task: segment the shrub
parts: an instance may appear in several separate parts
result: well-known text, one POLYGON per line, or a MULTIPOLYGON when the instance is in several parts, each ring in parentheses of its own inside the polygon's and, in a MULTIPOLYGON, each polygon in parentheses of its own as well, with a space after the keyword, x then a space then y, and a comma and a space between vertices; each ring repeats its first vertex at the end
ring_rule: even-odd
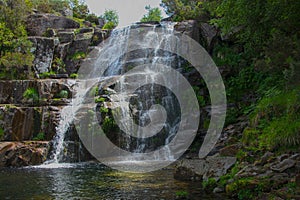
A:
POLYGON ((60 98, 68 98, 69 94, 70 93, 66 90, 61 90, 58 95, 60 98))
POLYGON ((76 60, 80 60, 86 58, 86 53, 82 52, 77 52, 71 56, 71 60, 75 61, 76 60))
POLYGON ((176 193, 176 198, 187 198, 188 196, 188 192, 186 191, 176 191, 175 195, 176 193))
POLYGON ((32 139, 35 141, 41 141, 45 140, 45 134, 41 132, 42 133, 40 133, 35 137, 32 139))
POLYGON ((115 28, 117 26, 112 22, 107 22, 103 27, 102 29, 111 30, 115 28))
POLYGON ((39 95, 36 89, 34 88, 29 88, 23 93, 23 97, 27 100, 30 100, 34 102, 38 102, 39 100, 39 95))
POLYGON ((78 74, 74 73, 73 72, 70 76, 70 78, 74 79, 78 78, 78 74))

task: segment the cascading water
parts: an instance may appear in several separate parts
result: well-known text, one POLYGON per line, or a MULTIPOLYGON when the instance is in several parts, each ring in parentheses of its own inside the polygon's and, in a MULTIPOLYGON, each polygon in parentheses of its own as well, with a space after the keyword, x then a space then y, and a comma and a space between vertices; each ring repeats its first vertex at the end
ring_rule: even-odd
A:
MULTIPOLYGON (((161 51, 162 47, 167 50, 170 45, 170 52, 172 52, 171 48, 173 40, 169 39, 173 35, 174 23, 165 22, 159 25, 150 25, 154 27, 148 32, 144 38, 139 38, 142 51, 138 52, 126 52, 127 48, 130 43, 129 37, 131 29, 140 25, 135 25, 118 30, 114 30, 111 35, 108 46, 110 45, 109 52, 103 52, 100 46, 96 54, 105 54, 102 59, 97 61, 90 69, 87 76, 94 78, 101 82, 102 77, 94 77, 95 74, 103 74, 108 78, 124 74, 132 68, 138 65, 146 64, 149 69, 149 74, 146 69, 144 74, 139 74, 152 83, 144 87, 142 83, 140 88, 132 94, 127 94, 107 95, 114 105, 121 108, 122 116, 128 116, 120 120, 119 124, 121 129, 126 133, 136 131, 135 126, 131 123, 135 123, 140 127, 147 126, 151 117, 151 109, 153 105, 160 104, 165 108, 167 114, 166 121, 163 125, 158 137, 143 137, 143 135, 129 136, 125 136, 126 145, 121 146, 124 150, 132 152, 138 156, 141 153, 154 150, 169 143, 177 132, 180 121, 180 110, 178 110, 178 103, 172 91, 155 84, 157 77, 157 73, 153 73, 150 69, 154 66, 160 64, 177 68, 180 66, 180 59, 171 53, 161 51), (148 43, 155 44, 156 49, 143 49, 143 43, 148 43), (163 39, 156 33, 156 29, 161 29, 163 32, 163 39), (121 103, 130 101, 129 106, 122 106, 121 103), (108 69, 102 69, 101 66, 105 66, 109 64, 108 69), (127 119, 134 116, 135 120, 127 119), (135 110, 135 114, 131 113, 135 110)), ((64 141, 65 135, 74 119, 79 120, 77 115, 84 101, 92 86, 87 83, 83 83, 79 81, 75 90, 77 95, 73 99, 70 105, 65 107, 61 113, 61 119, 56 131, 58 131, 53 141, 53 150, 46 164, 53 163, 58 163, 62 161, 64 156, 64 141)), ((127 88, 128 77, 121 77, 118 81, 118 86, 121 92, 123 87, 127 88)), ((174 156, 168 151, 164 155, 160 155, 155 159, 172 160, 174 156)))

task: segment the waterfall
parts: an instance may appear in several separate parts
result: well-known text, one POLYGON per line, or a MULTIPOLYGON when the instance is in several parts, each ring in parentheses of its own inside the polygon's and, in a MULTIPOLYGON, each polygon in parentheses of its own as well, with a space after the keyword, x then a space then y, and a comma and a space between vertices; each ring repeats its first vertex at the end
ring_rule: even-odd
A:
MULTIPOLYGON (((146 81, 152 83, 141 87, 132 94, 127 94, 107 95, 114 105, 121 107, 121 116, 127 116, 119 120, 120 130, 126 133, 135 131, 136 129, 133 123, 137 124, 139 128, 147 126, 152 115, 153 109, 157 108, 157 104, 161 104, 164 108, 166 112, 166 119, 165 123, 161 124, 161 129, 158 137, 143 137, 143 135, 130 136, 126 136, 126 144, 123 149, 137 155, 160 148, 171 141, 177 132, 180 121, 180 111, 178 108, 178 103, 172 91, 155 84, 157 78, 157 74, 150 70, 159 64, 162 65, 171 66, 176 69, 180 67, 181 60, 175 55, 169 53, 174 51, 171 46, 173 42, 172 37, 174 29, 174 23, 166 22, 156 25, 148 25, 153 28, 148 31, 143 38, 135 38, 140 40, 141 45, 140 49, 143 49, 143 44, 148 43, 155 44, 156 49, 145 49, 141 51, 127 53, 127 49, 130 44, 130 31, 141 25, 134 25, 121 29, 113 30, 110 37, 109 43, 105 45, 111 47, 104 51, 100 46, 96 52, 94 52, 91 59, 94 64, 85 72, 85 76, 100 82, 107 78, 122 75, 132 68, 141 65, 145 65, 145 72, 137 75, 144 77, 146 81), (130 101, 136 102, 126 107, 120 105, 123 101, 130 104, 130 101), (163 38, 155 32, 157 28, 163 31, 163 38), (135 120, 129 119, 133 116, 132 110, 136 111, 135 120), (170 45, 170 51, 161 51, 162 47, 167 50, 170 45), (98 74, 104 74, 104 77, 97 77, 98 74), (109 66, 107 69, 100 66, 109 66), (97 58, 101 54, 101 59, 97 58)), ((77 115, 83 103, 93 84, 79 80, 75 88, 76 94, 69 106, 64 107, 61 112, 61 118, 58 126, 56 130, 57 134, 53 140, 53 149, 49 159, 45 164, 54 163, 62 162, 65 149, 64 143, 65 135, 70 126, 77 117, 77 115)), ((129 84, 130 76, 126 76, 118 79, 118 83, 114 92, 125 91, 129 84)), ((158 156, 157 159, 172 160, 173 158, 172 154, 168 151, 163 155, 158 156)), ((160 73, 164 73, 163 69, 160 73)), ((132 76, 136 76, 133 72, 132 76)))

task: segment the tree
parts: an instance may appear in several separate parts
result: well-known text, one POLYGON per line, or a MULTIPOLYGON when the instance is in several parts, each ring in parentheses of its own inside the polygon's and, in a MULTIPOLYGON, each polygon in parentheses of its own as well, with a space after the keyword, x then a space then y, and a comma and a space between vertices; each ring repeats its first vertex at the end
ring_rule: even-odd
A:
POLYGON ((172 16, 174 21, 180 21, 192 19, 200 21, 203 21, 208 20, 208 13, 206 9, 205 10, 205 5, 207 1, 199 0, 162 0, 162 3, 160 4, 164 9, 167 15, 172 16))
POLYGON ((31 47, 31 43, 27 40, 27 36, 25 26, 25 21, 27 13, 29 9, 26 3, 22 0, 3 0, 0 4, 0 60, 0 67, 1 75, 12 78, 16 78, 15 76, 20 74, 20 70, 22 70, 24 66, 32 66, 33 56, 30 51, 31 47))
POLYGON ((162 17, 162 15, 161 11, 158 7, 154 8, 151 8, 150 5, 146 6, 145 8, 148 12, 147 14, 143 16, 143 18, 139 21, 143 22, 156 21, 161 21, 162 17))
POLYGON ((105 29, 112 29, 118 26, 119 22, 119 17, 117 11, 113 10, 106 10, 103 15, 99 16, 104 19, 105 23, 104 27, 102 28, 105 29))

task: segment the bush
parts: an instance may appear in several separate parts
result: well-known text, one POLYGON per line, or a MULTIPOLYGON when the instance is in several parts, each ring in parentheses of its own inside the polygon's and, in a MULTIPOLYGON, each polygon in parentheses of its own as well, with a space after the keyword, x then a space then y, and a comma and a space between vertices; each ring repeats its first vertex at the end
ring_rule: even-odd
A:
POLYGON ((30 100, 34 102, 38 102, 39 100, 39 95, 36 89, 34 88, 29 88, 23 93, 23 97, 27 100, 30 100))
POLYGON ((45 140, 45 134, 44 133, 40 133, 35 137, 32 139, 35 141, 41 141, 45 140))
POLYGON ((107 22, 103 27, 102 29, 111 30, 115 28, 117 26, 112 22, 107 22))
POLYGON ((66 90, 61 90, 58 95, 60 98, 68 98, 69 94, 70 93, 66 90))
POLYGON ((74 79, 78 78, 78 74, 74 73, 73 72, 70 76, 70 78, 74 79))

